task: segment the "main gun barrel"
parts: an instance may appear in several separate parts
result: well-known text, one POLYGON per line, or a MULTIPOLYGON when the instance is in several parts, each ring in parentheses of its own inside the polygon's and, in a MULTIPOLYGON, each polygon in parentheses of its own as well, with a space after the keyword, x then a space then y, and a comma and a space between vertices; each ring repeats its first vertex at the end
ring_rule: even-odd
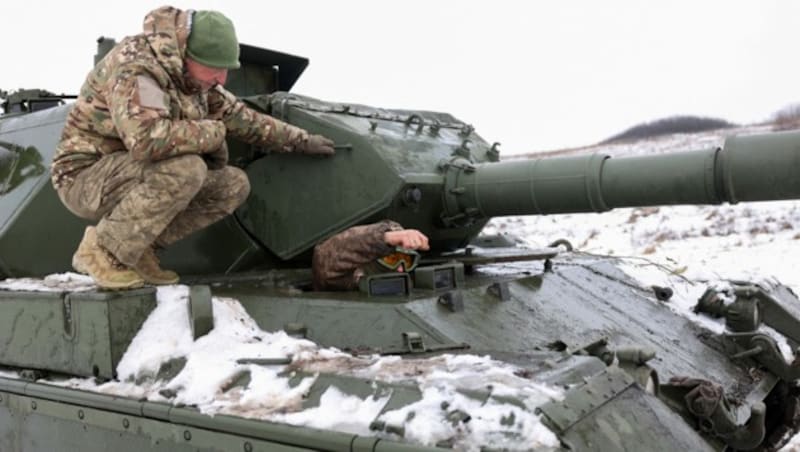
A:
POLYGON ((446 224, 456 225, 464 218, 485 218, 497 216, 589 212, 602 212, 618 207, 691 204, 717 204, 728 202, 800 199, 800 131, 728 138, 722 148, 656 155, 616 158, 601 154, 570 157, 518 160, 478 165, 452 162, 446 176, 443 218, 446 224))

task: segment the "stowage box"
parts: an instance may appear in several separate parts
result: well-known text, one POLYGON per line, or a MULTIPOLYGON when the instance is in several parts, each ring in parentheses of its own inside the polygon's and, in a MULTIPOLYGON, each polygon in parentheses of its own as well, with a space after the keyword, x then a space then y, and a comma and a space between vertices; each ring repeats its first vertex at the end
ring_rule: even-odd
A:
POLYGON ((64 373, 74 375, 113 378, 117 364, 144 321, 156 305, 155 291, 152 287, 122 292, 21 292, 0 291, 0 362, 15 367, 64 373))

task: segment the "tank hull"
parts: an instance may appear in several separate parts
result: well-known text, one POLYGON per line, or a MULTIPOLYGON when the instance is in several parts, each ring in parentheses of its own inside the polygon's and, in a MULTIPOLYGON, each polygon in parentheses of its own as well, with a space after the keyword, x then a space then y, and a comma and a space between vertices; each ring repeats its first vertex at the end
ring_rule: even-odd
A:
MULTIPOLYGON (((307 292, 311 272, 303 269, 241 275, 237 278, 207 277, 191 280, 192 288, 209 287, 211 297, 236 298, 263 331, 283 331, 310 339, 321 346, 332 346, 361 355, 380 354, 420 359, 447 354, 484 355, 520 367, 531 380, 569 388, 563 402, 553 402, 537 407, 546 423, 571 450, 603 450, 625 448, 656 451, 679 447, 695 450, 722 450, 726 444, 714 433, 704 434, 693 429, 693 416, 670 396, 672 378, 691 378, 716 382, 728 398, 764 403, 772 416, 788 407, 796 396, 785 397, 786 381, 768 372, 752 373, 753 361, 732 359, 724 339, 659 299, 657 292, 624 274, 617 259, 573 255, 538 261, 477 265, 456 286, 436 289, 414 288, 408 296, 374 298, 367 293, 307 292), (632 366, 621 358, 608 360, 608 353, 619 354, 623 350, 648 350, 655 355, 632 366), (462 302, 457 306, 444 304, 441 299, 450 293, 462 302), (417 334, 422 348, 409 347, 408 334, 417 334), (604 393, 601 400, 591 401, 590 393, 604 393), (579 410, 565 409, 569 405, 586 406, 579 410), (602 427, 611 418, 615 428, 602 427), (776 392, 784 398, 776 402, 776 392)), ((234 416, 205 416, 194 409, 54 386, 45 379, 34 382, 0 378, 0 427, 8 430, 0 435, 0 450, 28 451, 51 450, 52 444, 31 433, 43 429, 56 432, 74 441, 58 450, 104 450, 149 444, 150 450, 221 450, 284 447, 289 449, 344 450, 426 450, 375 429, 375 436, 362 436, 290 426, 234 416)), ((405 384, 387 384, 330 371, 323 372, 308 393, 319 394, 331 387, 364 397, 364 384, 378 392, 389 388, 398 400, 388 403, 394 407, 417 399, 420 388, 405 384)), ((204 294, 193 288, 190 316, 198 337, 214 325, 202 327, 204 294)), ((81 375, 72 368, 53 369, 48 358, 22 364, 6 355, 3 363, 17 369, 34 369, 81 375)), ((33 293, 5 292, 0 300, 0 312, 23 300, 30 304, 33 293)), ((117 293, 116 298, 125 302, 152 297, 152 289, 117 293)), ((62 306, 61 298, 41 294, 39 302, 62 306)), ((95 314, 75 311, 77 322, 87 324, 95 314)), ((732 426, 744 426, 749 412, 740 410, 732 426)), ((773 436, 780 430, 774 425, 754 435, 773 436)), ((309 396, 302 409, 314 408, 319 396, 309 396)), ((59 344, 64 336, 56 335, 37 342, 59 344)), ((10 332, 20 341, 29 328, 10 332)), ((106 301, 110 312, 122 307, 106 301)), ((128 317, 143 320, 147 312, 128 317)), ((782 433, 797 426, 781 425, 782 433)), ((797 298, 789 301, 800 310, 797 298)), ((761 445, 763 438, 750 439, 761 445)))

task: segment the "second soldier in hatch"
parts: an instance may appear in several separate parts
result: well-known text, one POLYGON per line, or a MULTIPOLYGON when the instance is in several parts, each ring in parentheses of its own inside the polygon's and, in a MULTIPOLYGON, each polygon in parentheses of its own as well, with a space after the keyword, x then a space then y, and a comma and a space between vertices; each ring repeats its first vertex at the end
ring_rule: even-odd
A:
POLYGON ((250 186, 246 175, 241 169, 227 165, 228 153, 225 138, 229 136, 276 151, 329 155, 334 153, 332 141, 252 110, 223 87, 229 70, 239 68, 239 47, 232 22, 218 11, 185 11, 165 6, 146 15, 143 33, 123 39, 89 73, 64 128, 52 166, 52 181, 61 200, 73 214, 99 223, 88 227, 72 261, 74 269, 91 275, 101 288, 130 288, 148 284, 170 284, 180 280, 175 272, 161 269, 155 251, 213 223, 233 212, 248 197, 250 186))
POLYGON ((417 265, 420 257, 418 250, 429 250, 429 239, 420 230, 403 228, 400 224, 390 220, 386 220, 376 223, 351 227, 329 238, 315 246, 312 260, 313 290, 352 290, 357 289, 362 278, 371 274, 393 272, 411 272, 417 265))

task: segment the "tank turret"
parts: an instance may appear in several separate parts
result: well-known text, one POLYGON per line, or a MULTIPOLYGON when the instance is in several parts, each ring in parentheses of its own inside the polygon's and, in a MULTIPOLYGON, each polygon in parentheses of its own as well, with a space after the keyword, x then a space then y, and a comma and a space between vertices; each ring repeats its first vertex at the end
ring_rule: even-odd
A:
POLYGON ((689 204, 715 204, 800 198, 800 181, 795 176, 800 161, 798 132, 729 138, 723 148, 643 157, 613 158, 600 154, 570 157, 499 161, 497 144, 489 145, 467 124, 443 113, 378 109, 364 106, 329 103, 281 93, 263 100, 264 109, 275 116, 334 138, 341 148, 334 158, 311 163, 291 155, 271 155, 246 165, 253 185, 251 197, 239 213, 243 224, 253 236, 281 258, 291 258, 303 252, 328 235, 352 225, 386 217, 422 231, 431 238, 434 250, 447 251, 467 245, 493 216, 589 212, 602 212, 617 207, 689 204))

